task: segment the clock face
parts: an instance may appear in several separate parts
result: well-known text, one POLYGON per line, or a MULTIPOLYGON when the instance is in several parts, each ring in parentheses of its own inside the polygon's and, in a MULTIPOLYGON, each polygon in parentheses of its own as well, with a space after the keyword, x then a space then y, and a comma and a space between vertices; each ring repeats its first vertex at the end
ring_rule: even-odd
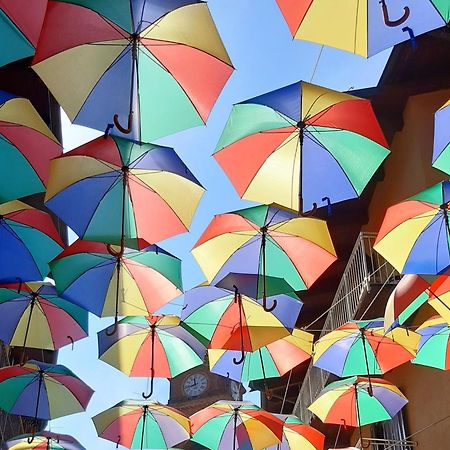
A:
POLYGON ((208 385, 208 379, 204 374, 200 373, 196 373, 191 375, 185 379, 182 386, 184 394, 189 397, 196 397, 202 394, 207 391, 208 385))
POLYGON ((240 398, 240 388, 239 384, 235 381, 231 381, 230 387, 232 399, 236 401, 238 401, 240 398))

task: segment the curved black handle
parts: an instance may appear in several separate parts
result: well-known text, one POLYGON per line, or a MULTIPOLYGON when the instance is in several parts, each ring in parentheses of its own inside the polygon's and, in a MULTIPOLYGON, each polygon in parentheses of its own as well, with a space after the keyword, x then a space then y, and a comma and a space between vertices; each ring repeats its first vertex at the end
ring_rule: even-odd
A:
POLYGON ((127 128, 126 126, 126 128, 121 125, 119 121, 119 117, 118 114, 115 114, 113 118, 114 125, 115 125, 118 130, 124 134, 130 134, 132 130, 132 113, 130 112, 128 116, 127 128))
POLYGON ((239 365, 242 364, 245 358, 245 353, 244 349, 241 349, 241 356, 239 360, 237 358, 233 357, 233 362, 235 365, 239 365))
POLYGON ((268 307, 267 304, 267 299, 265 298, 263 298, 262 306, 263 306, 264 311, 269 312, 273 311, 276 308, 277 304, 278 304, 276 299, 273 300, 273 303, 271 307, 268 307))
POLYGON ((28 437, 27 439, 27 443, 30 444, 34 441, 35 436, 33 432, 33 435, 28 437))
POLYGON ((144 399, 148 399, 152 396, 153 392, 153 386, 154 378, 152 374, 150 385, 150 391, 147 395, 145 392, 142 392, 142 396, 144 399))
POLYGON ((310 217, 315 215, 317 211, 318 206, 317 203, 314 202, 313 204, 313 208, 309 211, 307 212, 303 212, 302 208, 302 204, 299 211, 299 215, 302 217, 310 217))
POLYGON ((105 332, 105 334, 109 337, 114 336, 112 335, 116 334, 118 327, 118 318, 119 317, 115 316, 115 321, 113 325, 113 328, 111 332, 108 331, 108 328, 105 332))
POLYGON ((385 0, 380 0, 380 3, 382 7, 384 21, 387 27, 396 27, 402 24, 409 18, 410 14, 410 8, 407 6, 404 7, 404 13, 402 17, 396 20, 391 20, 389 16, 389 13, 387 5, 385 0))
POLYGON ((121 437, 122 436, 118 435, 118 439, 116 443, 116 448, 118 448, 120 443, 121 437))
POLYGON ((74 348, 74 339, 69 335, 67 335, 67 338, 70 340, 71 344, 71 349, 73 352, 74 348))

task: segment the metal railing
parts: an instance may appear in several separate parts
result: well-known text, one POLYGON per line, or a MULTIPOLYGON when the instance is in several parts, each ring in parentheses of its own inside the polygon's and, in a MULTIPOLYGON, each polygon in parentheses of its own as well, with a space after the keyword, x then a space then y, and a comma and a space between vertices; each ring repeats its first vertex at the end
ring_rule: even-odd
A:
POLYGON ((417 441, 405 440, 382 439, 378 438, 363 438, 363 446, 360 439, 354 447, 358 449, 383 450, 387 449, 390 450, 413 450, 413 448, 418 446, 417 441))
MULTIPOLYGON (((320 337, 353 319, 366 293, 370 292, 371 286, 375 284, 381 285, 398 283, 399 275, 388 262, 372 249, 376 238, 376 233, 362 232, 358 237, 348 261, 320 335, 320 337)), ((307 408, 316 398, 319 393, 326 385, 329 376, 328 372, 313 366, 311 362, 301 387, 293 412, 305 423, 309 423, 312 417, 312 413, 307 408)))

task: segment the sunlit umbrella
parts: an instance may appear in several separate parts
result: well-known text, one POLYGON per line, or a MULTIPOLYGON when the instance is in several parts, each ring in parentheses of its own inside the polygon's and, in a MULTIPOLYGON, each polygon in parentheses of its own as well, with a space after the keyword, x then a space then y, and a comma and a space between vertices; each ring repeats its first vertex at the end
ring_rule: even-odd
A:
MULTIPOLYGON (((450 100, 440 108, 435 114, 434 142, 432 163, 434 167, 450 174, 450 134, 448 124, 450 120, 450 100)), ((450 11, 450 5, 448 7, 450 11)))
POLYGON ((427 290, 426 292, 428 295, 428 303, 438 312, 440 316, 450 324, 450 275, 442 275, 436 279, 427 290))
POLYGON ((3 444, 2 450, 86 450, 79 442, 72 437, 67 435, 43 431, 35 435, 24 435, 15 437, 3 444), (32 440, 31 444, 27 441, 32 440))

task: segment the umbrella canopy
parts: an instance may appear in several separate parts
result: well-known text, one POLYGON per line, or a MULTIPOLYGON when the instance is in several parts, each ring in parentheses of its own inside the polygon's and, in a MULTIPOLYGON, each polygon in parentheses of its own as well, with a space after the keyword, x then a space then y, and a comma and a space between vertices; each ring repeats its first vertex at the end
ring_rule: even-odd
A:
POLYGON ((448 3, 441 0, 405 0, 401 2, 390 0, 373 1, 369 0, 353 0, 345 2, 332 2, 325 0, 299 0, 295 2, 288 0, 276 0, 288 24, 290 31, 295 38, 313 42, 337 48, 366 57, 369 57, 383 50, 428 31, 444 26, 450 19, 448 3))
POLYGON ((193 435, 191 440, 208 448, 218 450, 229 450, 232 444, 233 450, 240 449, 259 450, 281 442, 283 431, 283 422, 279 419, 249 402, 235 402, 219 401, 191 416, 191 428, 193 435))
POLYGON ((420 336, 419 347, 416 358, 412 360, 413 363, 436 368, 443 370, 450 370, 450 326, 441 316, 435 316, 424 322, 416 331, 420 336))
POLYGON ((0 339, 12 346, 18 346, 51 350, 55 350, 88 336, 88 312, 66 300, 59 297, 54 286, 48 283, 25 283, 20 285, 0 285, 0 339))
POLYGON ((448 223, 448 204, 450 200, 450 181, 443 181, 404 201, 388 208, 373 248, 380 254, 398 271, 402 273, 419 274, 430 274, 435 275, 440 273, 450 266, 450 250, 449 246, 450 230, 448 223))
POLYGON ((190 420, 179 411, 174 408, 153 401, 147 402, 130 400, 126 400, 93 417, 93 421, 99 436, 115 443, 131 449, 158 449, 169 448, 190 438, 190 420))
POLYGON ((112 3, 90 0, 82 1, 50 1, 32 67, 43 80, 73 122, 103 131, 114 120, 114 132, 129 133, 132 139, 148 142, 206 122, 214 103, 233 71, 232 65, 215 26, 207 4, 198 0, 175 0, 168 2, 157 0, 119 0, 112 3))
POLYGON ((19 201, 13 201, 0 205, 0 283, 14 283, 26 281, 43 280, 50 271, 48 263, 63 249, 64 245, 54 225, 50 215, 19 201))
POLYGON ((88 240, 103 242, 136 248, 140 248, 188 230, 197 206, 204 192, 203 188, 177 155, 173 149, 150 144, 143 144, 111 136, 96 139, 53 160, 50 167, 50 178, 44 203, 81 237, 88 240))
POLYGON ((2 450, 86 450, 82 445, 71 436, 48 432, 42 432, 35 435, 26 435, 18 436, 10 440, 3 444, 2 450), (32 439, 31 443, 27 442, 32 439))
POLYGON ((440 275, 431 285, 427 291, 428 295, 428 303, 438 312, 440 316, 450 324, 450 276, 446 275, 440 275))
POLYGON ((299 82, 234 105, 231 114, 218 144, 214 156, 242 198, 267 204, 272 202, 297 211, 308 210, 327 198, 333 203, 358 197, 383 161, 389 153, 387 142, 379 125, 369 100, 356 97, 304 82, 299 82))
POLYGON ((45 14, 47 6, 47 0, 36 0, 30 3, 28 0, 0 0, 0 67, 17 60, 34 55, 45 14))
POLYGON ((450 100, 440 108, 435 114, 434 143, 433 149, 432 166, 449 174, 450 174, 450 133, 447 125, 450 120, 450 100))
MULTIPOLYGON (((62 147, 34 108, 29 100, 0 90, 0 204, 36 193, 45 192, 49 173, 49 160, 62 154, 62 147)), ((4 42, 1 37, 6 28, 1 27, 2 5, 6 1, 0 1, 0 47, 4 42)), ((26 16, 40 1, 36 1, 31 7, 22 5, 23 12, 26 16)), ((4 53, 0 52, 0 65, 4 53)), ((17 0, 11 0, 6 2, 12 4, 17 0)), ((26 3, 21 0, 16 3, 26 3)))
POLYGON ((267 345, 253 352, 246 352, 244 361, 239 365, 233 364, 233 358, 238 359, 240 355, 240 351, 212 349, 208 349, 208 359, 211 372, 244 382, 248 382, 255 380, 280 377, 295 367, 308 360, 311 356, 312 351, 313 335, 304 331, 298 329, 294 329, 291 335, 267 345))
POLYGON ((111 246, 101 243, 78 240, 69 247, 50 263, 52 274, 55 279, 57 289, 61 296, 99 316, 129 315, 144 316, 154 312, 182 293, 181 261, 177 258, 156 245, 150 246, 140 251, 125 248, 121 255, 119 247, 111 246))
POLYGON ((281 444, 267 448, 267 450, 324 450, 325 435, 308 425, 303 424, 298 417, 291 415, 287 415, 275 414, 275 416, 284 422, 283 431, 283 436, 281 444))
POLYGON ((383 379, 372 379, 373 396, 369 394, 369 383, 367 378, 359 377, 354 377, 337 381, 331 383, 323 389, 316 400, 307 408, 312 411, 322 422, 354 427, 358 427, 377 422, 391 419, 408 403, 407 399, 395 385, 383 379))

